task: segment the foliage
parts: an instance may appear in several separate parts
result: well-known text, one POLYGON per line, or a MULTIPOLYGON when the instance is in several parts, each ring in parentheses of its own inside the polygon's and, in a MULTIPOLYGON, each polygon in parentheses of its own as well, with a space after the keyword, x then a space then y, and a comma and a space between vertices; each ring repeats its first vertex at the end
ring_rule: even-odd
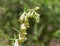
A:
POLYGON ((0 40, 1 38, 0 42, 1 41, 0 45, 3 46, 6 46, 4 45, 8 46, 9 44, 9 46, 13 46, 14 39, 18 37, 17 33, 18 34, 19 27, 21 26, 19 26, 20 24, 18 20, 18 19, 20 16, 24 11, 28 11, 28 9, 37 7, 38 5, 40 7, 39 11, 37 11, 40 15, 40 23, 39 21, 38 26, 35 22, 34 24, 34 20, 30 19, 29 18, 30 28, 27 29, 27 33, 28 33, 26 37, 29 39, 27 40, 21 45, 26 46, 41 46, 39 45, 43 46, 47 46, 48 45, 50 40, 53 38, 60 39, 59 37, 60 35, 60 1, 58 0, 0 0, 0 38, 1 36, 0 40), (6 45, 7 43, 8 45, 6 45), (1 44, 2 42, 2 45, 1 44))

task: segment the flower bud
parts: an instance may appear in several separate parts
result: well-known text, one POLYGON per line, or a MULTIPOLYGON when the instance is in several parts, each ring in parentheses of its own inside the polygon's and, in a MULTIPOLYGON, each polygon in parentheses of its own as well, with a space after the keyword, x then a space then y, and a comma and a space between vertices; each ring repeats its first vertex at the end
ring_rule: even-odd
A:
POLYGON ((26 28, 24 24, 25 23, 21 24, 21 29, 26 29, 26 28))
POLYGON ((30 14, 32 13, 28 12, 27 15, 28 17, 32 17, 31 16, 30 14))
POLYGON ((22 21, 24 20, 25 16, 26 13, 24 12, 20 17, 19 19, 22 21))
POLYGON ((14 45, 15 46, 19 46, 18 43, 18 39, 16 39, 14 45))
POLYGON ((25 40, 25 38, 21 38, 17 41, 20 43, 23 43, 25 40))
POLYGON ((36 7, 35 10, 38 10, 39 8, 40 7, 36 7))

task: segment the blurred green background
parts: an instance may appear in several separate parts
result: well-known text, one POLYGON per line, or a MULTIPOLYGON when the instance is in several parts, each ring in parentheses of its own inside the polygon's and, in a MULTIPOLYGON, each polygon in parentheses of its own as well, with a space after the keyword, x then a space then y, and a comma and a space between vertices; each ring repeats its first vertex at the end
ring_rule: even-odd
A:
POLYGON ((20 26, 20 22, 18 21, 20 16, 24 11, 24 9, 27 10, 28 9, 38 7, 36 6, 40 7, 39 11, 38 12, 40 15, 40 21, 37 25, 33 20, 30 19, 29 21, 30 25, 30 28, 27 29, 27 36, 25 37, 29 38, 21 45, 24 46, 56 46, 54 45, 59 46, 60 46, 60 0, 0 0, 0 46, 13 46, 14 40, 11 39, 16 39, 14 38, 18 36, 18 32, 17 31, 19 30, 20 26))

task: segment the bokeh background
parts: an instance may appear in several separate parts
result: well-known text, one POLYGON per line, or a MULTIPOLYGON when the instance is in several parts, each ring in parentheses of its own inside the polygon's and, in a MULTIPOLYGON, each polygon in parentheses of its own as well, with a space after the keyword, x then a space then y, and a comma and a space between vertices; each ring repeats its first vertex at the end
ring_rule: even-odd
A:
POLYGON ((39 7, 41 8, 37 11, 40 15, 40 22, 38 24, 34 22, 34 21, 30 19, 29 21, 30 25, 30 28, 27 29, 27 36, 25 37, 29 38, 21 45, 24 46, 60 46, 60 0, 0 0, 0 46, 13 46, 14 42, 13 38, 14 40, 17 36, 18 38, 18 33, 20 26, 20 22, 18 21, 20 16, 24 11, 24 8, 26 10, 31 8, 35 9, 34 8, 38 6, 39 7))

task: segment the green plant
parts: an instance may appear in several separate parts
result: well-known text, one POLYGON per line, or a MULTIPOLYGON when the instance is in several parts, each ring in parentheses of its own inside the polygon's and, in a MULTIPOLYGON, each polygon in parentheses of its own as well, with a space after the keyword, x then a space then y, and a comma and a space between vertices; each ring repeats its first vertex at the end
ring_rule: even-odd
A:
POLYGON ((27 35, 26 31, 29 26, 29 21, 28 20, 29 18, 33 18, 35 21, 35 22, 39 23, 39 19, 40 15, 35 11, 39 9, 39 7, 34 8, 36 9, 30 9, 26 12, 25 12, 20 16, 19 20, 20 24, 20 28, 19 37, 20 38, 16 39, 15 40, 14 46, 18 46, 22 44, 27 38, 26 37, 26 33, 27 35))

